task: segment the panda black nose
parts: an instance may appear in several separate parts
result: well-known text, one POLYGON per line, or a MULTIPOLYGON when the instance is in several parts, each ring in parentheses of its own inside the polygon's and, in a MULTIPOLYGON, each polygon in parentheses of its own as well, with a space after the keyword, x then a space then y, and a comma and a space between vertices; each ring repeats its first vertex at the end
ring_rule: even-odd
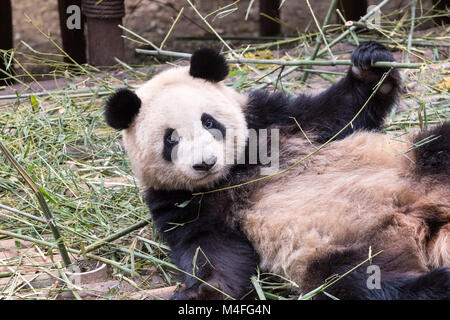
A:
POLYGON ((193 165, 193 169, 197 171, 208 171, 216 164, 217 158, 216 156, 213 156, 206 161, 202 161, 202 163, 197 164, 193 165))

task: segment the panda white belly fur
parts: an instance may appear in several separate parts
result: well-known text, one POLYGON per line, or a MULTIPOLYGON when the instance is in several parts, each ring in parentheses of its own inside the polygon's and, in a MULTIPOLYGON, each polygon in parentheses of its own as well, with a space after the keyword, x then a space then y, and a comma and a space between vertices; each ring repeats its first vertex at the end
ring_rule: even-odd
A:
MULTIPOLYGON (((266 179, 259 183, 251 199, 252 207, 241 213, 243 229, 261 256, 261 268, 287 277, 301 286, 304 278, 308 276, 307 267, 310 262, 320 258, 331 252, 357 245, 366 246, 368 258, 370 246, 373 254, 377 250, 387 250, 393 252, 409 252, 416 257, 413 269, 420 273, 432 266, 450 265, 450 239, 442 239, 433 248, 424 248, 420 246, 421 220, 418 216, 405 214, 407 208, 420 207, 421 200, 431 203, 439 201, 444 205, 450 206, 450 190, 440 188, 433 190, 432 184, 415 182, 412 172, 414 165, 409 153, 404 154, 412 145, 408 142, 395 141, 387 135, 365 132, 358 132, 343 140, 334 142, 283 174, 266 179)), ((297 136, 284 139, 281 153, 289 153, 289 159, 301 159, 316 148, 305 139, 297 136)))

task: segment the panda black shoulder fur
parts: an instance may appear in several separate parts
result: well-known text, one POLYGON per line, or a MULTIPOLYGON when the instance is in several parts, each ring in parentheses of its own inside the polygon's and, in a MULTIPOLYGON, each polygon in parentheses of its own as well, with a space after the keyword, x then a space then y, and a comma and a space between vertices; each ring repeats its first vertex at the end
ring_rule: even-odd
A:
MULTIPOLYGON (((220 83, 229 72, 224 57, 209 49, 198 50, 192 57, 190 67, 174 68, 160 73, 136 91, 121 90, 109 97, 105 112, 107 124, 123 132, 123 141, 135 174, 145 189, 145 198, 160 234, 171 247, 171 258, 178 267, 186 272, 185 288, 174 295, 174 299, 214 299, 227 297, 240 298, 249 291, 249 280, 258 264, 265 270, 283 275, 296 282, 303 293, 320 286, 330 276, 347 272, 373 253, 384 250, 371 261, 381 269, 381 289, 368 289, 366 268, 358 268, 328 288, 327 292, 341 299, 450 299, 450 137, 450 122, 402 142, 376 132, 383 125, 383 119, 396 101, 400 88, 398 70, 392 70, 367 104, 375 86, 387 70, 370 67, 375 61, 393 61, 392 54, 380 44, 369 42, 361 45, 352 54, 353 65, 341 80, 317 96, 301 95, 293 99, 280 93, 256 91, 243 95, 220 83), (256 150, 249 142, 249 131, 279 128, 279 174, 251 183, 246 182, 261 178, 262 163, 259 157, 253 164, 248 161, 256 150), (347 125, 363 106, 362 112, 334 140, 312 156, 306 157, 347 125), (413 144, 431 136, 435 138, 402 156, 413 144)), ((315 298, 328 298, 320 294, 315 298)))

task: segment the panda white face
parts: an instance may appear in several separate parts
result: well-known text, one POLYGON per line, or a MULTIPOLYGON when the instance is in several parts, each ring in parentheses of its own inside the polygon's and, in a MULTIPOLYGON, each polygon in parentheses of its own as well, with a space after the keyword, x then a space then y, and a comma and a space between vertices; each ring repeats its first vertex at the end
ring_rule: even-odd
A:
POLYGON ((242 108, 246 105, 247 98, 222 84, 191 77, 188 68, 175 68, 159 74, 135 91, 141 102, 139 110, 130 126, 124 130, 123 141, 134 172, 143 186, 169 190, 177 189, 190 190, 212 187, 216 182, 227 174, 229 169, 244 152, 247 138, 247 126, 242 108))
POLYGON ((182 126, 178 128, 167 128, 164 135, 163 148, 162 157, 168 161, 173 162, 175 169, 180 171, 184 176, 188 177, 192 180, 204 180, 209 177, 213 178, 220 174, 223 170, 226 159, 223 155, 226 153, 224 141, 226 134, 226 130, 225 126, 208 113, 204 113, 196 119, 192 119, 191 126, 182 126))

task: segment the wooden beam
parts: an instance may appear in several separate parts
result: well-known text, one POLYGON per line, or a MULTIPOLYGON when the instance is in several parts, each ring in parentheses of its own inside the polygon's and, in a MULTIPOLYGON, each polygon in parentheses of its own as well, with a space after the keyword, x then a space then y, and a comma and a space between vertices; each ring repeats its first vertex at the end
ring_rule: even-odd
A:
POLYGON ((366 15, 368 3, 367 5, 367 0, 339 0, 338 7, 341 11, 343 14, 346 20, 357 21, 363 16, 366 15))
MULTIPOLYGON (((86 63, 86 42, 84 32, 84 20, 81 14, 81 0, 58 0, 58 5, 60 25, 61 35, 63 47, 64 51, 73 59, 78 63, 82 64, 86 63), (79 15, 80 13, 79 19, 80 23, 79 28, 73 28, 69 29, 67 23, 70 16, 78 12, 67 12, 67 9, 71 6, 76 6, 80 8, 79 15)), ((66 58, 65 59, 66 62, 70 62, 70 59, 66 58)))
POLYGON ((279 8, 280 4, 280 0, 260 0, 260 14, 259 20, 260 24, 260 36, 275 36, 281 34, 281 25, 278 23, 262 15, 261 14, 264 14, 272 18, 279 19, 280 17, 280 12, 279 8))
MULTIPOLYGON (((3 0, 1 5, 0 14, 0 49, 8 50, 13 48, 13 34, 12 13, 11 0, 3 0)), ((0 85, 6 85, 12 83, 11 81, 0 80, 0 85)), ((1 57, 0 62, 0 69, 5 70, 5 66, 3 62, 3 57, 1 57)), ((0 79, 4 78, 5 74, 0 71, 0 79)), ((10 74, 11 70, 8 71, 10 74)))

